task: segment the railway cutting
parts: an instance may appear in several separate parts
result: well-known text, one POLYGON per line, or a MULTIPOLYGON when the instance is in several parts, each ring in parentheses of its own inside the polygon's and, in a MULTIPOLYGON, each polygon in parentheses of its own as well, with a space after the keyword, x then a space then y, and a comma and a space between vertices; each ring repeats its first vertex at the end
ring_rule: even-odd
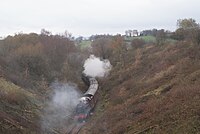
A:
POLYGON ((88 89, 79 100, 79 102, 76 107, 75 110, 73 118, 74 122, 69 128, 67 132, 64 134, 78 134, 81 129, 84 125, 91 114, 97 102, 97 91, 99 86, 97 81, 96 78, 88 76, 84 74, 82 74, 82 79, 87 86, 88 84, 88 89))

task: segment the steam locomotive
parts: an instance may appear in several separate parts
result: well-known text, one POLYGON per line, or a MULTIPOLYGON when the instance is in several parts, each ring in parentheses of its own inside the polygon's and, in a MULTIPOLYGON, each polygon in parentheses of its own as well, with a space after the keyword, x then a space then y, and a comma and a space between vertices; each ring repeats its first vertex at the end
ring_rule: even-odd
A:
POLYGON ((89 87, 88 89, 84 94, 79 100, 79 102, 76 107, 75 111, 75 115, 74 117, 76 121, 80 122, 84 122, 88 117, 91 113, 94 108, 97 101, 97 93, 96 93, 98 89, 98 84, 97 80, 93 77, 87 76, 84 74, 82 74, 82 79, 86 85, 90 86, 89 87))

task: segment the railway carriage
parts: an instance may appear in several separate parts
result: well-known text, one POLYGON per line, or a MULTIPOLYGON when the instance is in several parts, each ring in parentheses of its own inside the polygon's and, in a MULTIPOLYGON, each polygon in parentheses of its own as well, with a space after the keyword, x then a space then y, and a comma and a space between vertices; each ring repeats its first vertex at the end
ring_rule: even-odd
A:
POLYGON ((76 107, 75 113, 75 117, 74 117, 76 121, 82 122, 86 120, 91 113, 94 108, 97 101, 97 93, 96 93, 98 89, 98 84, 97 80, 93 77, 87 76, 84 74, 83 73, 82 78, 86 85, 90 86, 89 87, 88 89, 84 94, 79 100, 79 104, 76 107))

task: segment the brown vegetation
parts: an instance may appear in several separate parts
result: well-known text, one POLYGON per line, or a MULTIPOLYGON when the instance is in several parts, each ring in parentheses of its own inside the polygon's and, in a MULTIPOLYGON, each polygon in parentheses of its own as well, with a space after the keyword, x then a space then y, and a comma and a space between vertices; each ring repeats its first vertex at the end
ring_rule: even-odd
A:
POLYGON ((162 46, 146 46, 135 50, 131 50, 135 58, 122 68, 114 68, 114 69, 109 77, 102 81, 101 96, 101 100, 97 106, 96 113, 92 119, 92 120, 84 129, 81 133, 99 133, 118 134, 125 133, 129 134, 154 133, 198 133, 200 129, 199 125, 200 123, 199 119, 200 101, 199 79, 200 75, 199 71, 200 61, 199 46, 192 45, 188 43, 181 43, 177 44, 170 44, 162 46))
MULTIPOLYGON (((145 43, 142 39, 126 40, 121 35, 111 36, 101 35, 103 36, 92 36, 92 50, 95 55, 103 59, 108 58, 113 66, 110 74, 107 78, 99 79, 100 86, 99 95, 99 102, 95 110, 95 114, 88 122, 81 133, 89 133, 100 134, 104 133, 113 134, 122 134, 167 133, 200 133, 200 92, 199 88, 200 84, 200 66, 199 25, 192 19, 178 20, 179 26, 175 33, 170 33, 170 35, 164 30, 154 31, 156 39, 156 43, 149 44, 145 43), (166 39, 171 37, 178 40, 175 42, 167 42, 166 39)), ((29 133, 36 134, 40 133, 39 120, 41 115, 41 111, 49 97, 49 84, 55 80, 76 82, 81 89, 86 89, 81 79, 82 66, 84 61, 91 52, 90 50, 80 50, 72 39, 70 34, 66 33, 63 35, 52 35, 50 32, 43 29, 40 34, 30 33, 32 34, 17 34, 14 36, 9 36, 0 41, 0 120, 0 133, 8 134, 11 133, 29 133)), ((60 133, 50 127, 50 133, 60 133)))
POLYGON ((42 81, 47 81, 47 83, 52 82, 56 78, 62 80, 66 80, 77 81, 77 75, 80 75, 81 69, 83 62, 84 55, 80 56, 79 51, 75 46, 73 41, 66 37, 58 35, 52 35, 47 32, 44 32, 40 35, 34 33, 28 34, 18 34, 13 37, 9 36, 2 41, 0 45, 1 52, 0 53, 1 57, 0 58, 1 64, 3 71, 5 77, 13 82, 18 85, 28 88, 39 88, 42 92, 42 88, 35 86, 42 81), (75 75, 70 75, 72 74, 77 74, 75 75))
MULTIPOLYGON (((80 54, 80 50, 75 46, 73 41, 69 38, 65 36, 55 35, 51 35, 50 32, 43 30, 40 35, 32 33, 30 34, 18 34, 14 36, 10 36, 0 41, 0 71, 1 75, 0 82, 0 120, 0 133, 8 134, 13 133, 18 134, 25 133, 29 133, 36 134, 41 133, 41 127, 40 129, 41 121, 42 111, 45 106, 46 101, 48 101, 51 90, 50 91, 49 85, 56 79, 60 81, 70 81, 78 83, 81 86, 81 77, 82 66, 85 58, 85 54, 80 54)), ((55 132, 54 128, 49 128, 52 133, 56 133, 55 132)))

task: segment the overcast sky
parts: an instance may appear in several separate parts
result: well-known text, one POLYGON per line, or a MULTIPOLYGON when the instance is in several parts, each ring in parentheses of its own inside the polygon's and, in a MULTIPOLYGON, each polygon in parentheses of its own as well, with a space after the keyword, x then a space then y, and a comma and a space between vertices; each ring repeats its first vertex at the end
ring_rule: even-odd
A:
POLYGON ((51 31, 53 34, 62 33, 66 30, 72 33, 76 37, 80 35, 84 36, 88 36, 94 34, 115 34, 119 33, 124 34, 124 31, 128 29, 136 29, 140 30, 157 28, 158 29, 165 28, 163 29, 176 30, 176 23, 177 19, 190 18, 194 18, 199 24, 200 20, 200 0, 0 0, 0 36, 4 37, 10 34, 12 35, 19 32, 28 33, 33 32, 40 33, 41 29, 45 29, 51 31))

